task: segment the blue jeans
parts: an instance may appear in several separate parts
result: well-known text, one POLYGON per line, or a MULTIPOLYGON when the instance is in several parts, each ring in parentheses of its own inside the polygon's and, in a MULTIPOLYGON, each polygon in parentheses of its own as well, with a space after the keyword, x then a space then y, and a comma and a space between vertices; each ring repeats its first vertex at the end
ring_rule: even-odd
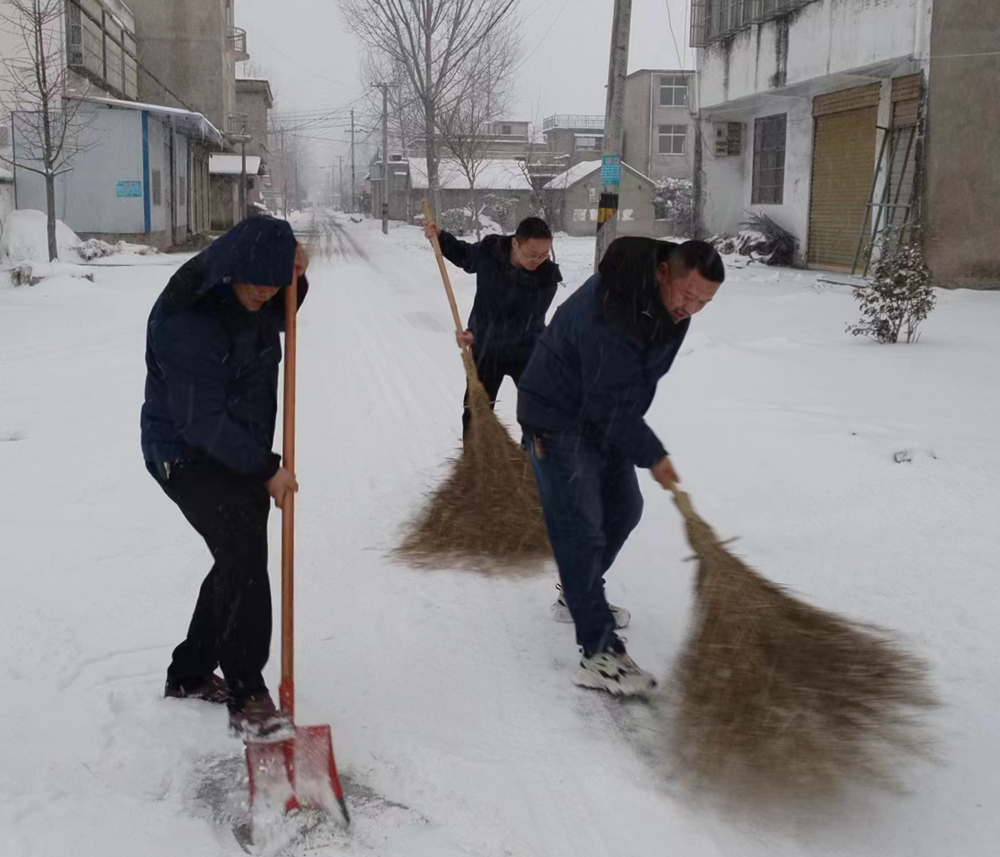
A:
POLYGON ((642 518, 643 501, 634 466, 620 457, 603 453, 596 444, 575 433, 555 433, 533 434, 528 432, 526 441, 536 478, 550 541, 559 571, 565 599, 575 624, 577 641, 587 655, 608 649, 617 638, 614 619, 605 596, 604 578, 626 540, 642 518))

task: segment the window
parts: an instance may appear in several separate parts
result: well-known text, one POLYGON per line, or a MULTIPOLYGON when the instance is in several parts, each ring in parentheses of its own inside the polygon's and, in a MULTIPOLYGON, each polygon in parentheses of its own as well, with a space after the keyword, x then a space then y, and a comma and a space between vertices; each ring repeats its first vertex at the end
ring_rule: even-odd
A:
POLYGON ((781 114, 772 116, 759 118, 755 121, 752 193, 751 204, 776 205, 783 204, 783 199, 787 114, 781 114))
POLYGON ((181 175, 178 180, 178 205, 181 207, 186 207, 187 203, 187 181, 185 176, 181 175))
POLYGON ((0 148, 4 148, 10 146, 10 128, 5 125, 0 125, 0 148))
POLYGON ((579 135, 575 136, 575 149, 578 151, 599 151, 603 144, 603 137, 579 135))
POLYGON ((501 126, 501 134, 504 136, 512 136, 512 125, 506 124, 501 126))
POLYGON ((659 154, 682 155, 686 153, 688 125, 659 125, 659 154))
POLYGON ((97 0, 66 0, 66 45, 68 66, 103 88, 112 90, 115 95, 133 99, 137 97, 137 74, 135 35, 126 29, 124 24, 97 0))
POLYGON ((687 93, 688 89, 687 78, 682 75, 665 75, 660 77, 660 106, 683 106, 687 104, 687 93))
POLYGON ((596 188, 592 187, 588 187, 588 202, 592 204, 597 203, 597 193, 596 188))
POLYGON ((153 169, 152 172, 152 204, 159 207, 162 203, 162 175, 160 170, 153 169))

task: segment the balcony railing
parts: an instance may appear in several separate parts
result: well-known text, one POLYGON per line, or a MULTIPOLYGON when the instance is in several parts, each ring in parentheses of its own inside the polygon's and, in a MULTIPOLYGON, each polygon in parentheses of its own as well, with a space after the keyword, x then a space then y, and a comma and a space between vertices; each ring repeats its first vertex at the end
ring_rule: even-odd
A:
POLYGON ((237 62, 244 62, 250 59, 247 49, 247 34, 244 29, 237 27, 230 27, 229 38, 229 44, 230 50, 235 56, 237 62))
POLYGON ((543 119, 543 131, 557 128, 572 129, 590 129, 603 131, 605 126, 605 117, 601 115, 557 114, 543 119))
POLYGON ((250 136, 250 117, 248 114, 236 113, 232 113, 228 115, 227 130, 227 134, 231 136, 250 136))
POLYGON ((716 40, 725 38, 752 24, 760 23, 781 16, 810 3, 815 0, 692 0, 691 47, 704 47, 716 40))

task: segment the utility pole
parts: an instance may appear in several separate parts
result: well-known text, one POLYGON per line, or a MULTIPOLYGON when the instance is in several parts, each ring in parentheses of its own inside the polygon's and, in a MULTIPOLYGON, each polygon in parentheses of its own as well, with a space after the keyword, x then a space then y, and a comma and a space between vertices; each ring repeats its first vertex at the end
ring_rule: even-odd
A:
POLYGON ((375 85, 382 89, 383 99, 383 113, 382 118, 383 122, 382 135, 382 168, 381 173, 382 201, 382 233, 388 235, 389 200, 388 135, 388 85, 383 83, 375 85))
POLYGON ((356 174, 355 165, 355 112, 353 108, 351 111, 351 147, 350 151, 351 163, 351 191, 350 210, 352 214, 356 211, 356 197, 355 178, 356 174))
POLYGON ((602 188, 598 212, 597 235, 594 267, 596 271, 607 248, 617 235, 619 192, 621 180, 621 159, 624 125, 625 86, 627 73, 632 0, 615 0, 614 20, 612 32, 606 107, 604 148, 601 173, 602 188))
POLYGON ((341 211, 345 210, 343 201, 344 191, 343 168, 343 164, 344 156, 338 156, 339 166, 338 201, 339 207, 341 211))

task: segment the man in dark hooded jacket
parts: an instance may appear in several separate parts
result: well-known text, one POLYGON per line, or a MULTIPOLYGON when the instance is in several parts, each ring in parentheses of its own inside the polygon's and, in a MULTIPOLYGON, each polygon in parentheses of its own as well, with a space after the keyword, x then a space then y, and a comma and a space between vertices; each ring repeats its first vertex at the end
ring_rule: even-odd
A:
MULTIPOLYGON (((558 265, 551 261, 552 233, 543 219, 532 217, 522 220, 513 236, 491 235, 476 243, 463 242, 431 221, 424 227, 428 238, 437 233, 443 255, 454 264, 477 277, 476 295, 466 331, 458 336, 458 345, 471 347, 479 378, 493 404, 505 377, 509 375, 516 385, 545 326, 545 318, 562 278, 558 265)), ((463 437, 469 426, 468 394, 467 390, 463 417, 463 437)))
POLYGON ((603 579, 642 514, 643 501, 635 470, 646 467, 664 488, 679 481, 663 444, 644 419, 660 378, 668 372, 688 330, 690 317, 708 305, 726 276, 722 260, 710 245, 695 240, 679 245, 646 238, 624 237, 612 242, 596 273, 560 307, 539 342, 519 385, 518 414, 535 473, 552 548, 559 570, 562 592, 552 611, 557 620, 573 622, 583 656, 573 682, 624 696, 648 694, 656 682, 629 657, 615 629, 628 623, 628 611, 608 605, 603 579))
POLYGON ((267 522, 271 497, 279 508, 288 492, 298 490, 295 480, 272 450, 276 423, 281 334, 285 327, 284 289, 296 278, 300 305, 309 287, 304 275, 309 260, 286 222, 260 216, 241 223, 179 269, 153 306, 147 328, 145 401, 141 413, 141 443, 147 469, 209 546, 215 563, 203 583, 185 640, 174 650, 164 690, 167 697, 194 698, 229 704, 231 729, 250 736, 272 734, 288 725, 273 704, 261 674, 269 655, 272 617, 267 562, 267 522), (225 681, 214 673, 220 665, 225 681))

